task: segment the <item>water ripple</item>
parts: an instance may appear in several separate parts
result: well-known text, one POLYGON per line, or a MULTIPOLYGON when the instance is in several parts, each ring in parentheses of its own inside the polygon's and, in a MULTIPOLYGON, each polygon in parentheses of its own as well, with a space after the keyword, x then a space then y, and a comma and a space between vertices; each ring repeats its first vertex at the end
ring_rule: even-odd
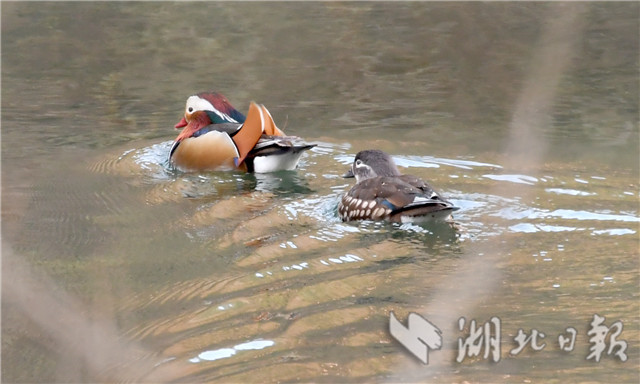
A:
MULTIPOLYGON (((454 167, 468 170, 485 167, 496 168, 502 168, 502 166, 494 164, 468 160, 441 158, 429 156, 402 156, 392 155, 395 162, 399 167, 408 168, 438 168, 442 165, 454 167)), ((355 155, 345 154, 341 154, 334 157, 334 159, 342 164, 350 165, 353 161, 355 155)))
MULTIPOLYGON (((168 180, 173 173, 172 169, 169 163, 168 154, 173 141, 166 141, 161 143, 156 144, 133 151, 133 158, 135 162, 142 169, 149 172, 152 178, 158 180, 168 180)), ((126 151, 121 157, 121 158, 127 155, 132 151, 126 151)))
POLYGON ((513 225, 508 228, 511 232, 518 233, 524 233, 547 232, 562 232, 569 231, 567 232, 576 231, 581 231, 586 229, 584 228, 579 228, 563 226, 557 226, 540 224, 524 223, 513 225))
POLYGON ((544 191, 552 193, 568 195, 577 196, 592 196, 597 195, 596 193, 577 190, 572 189, 556 188, 548 188, 544 191))
POLYGON ((638 233, 634 230, 629 229, 625 228, 615 228, 617 229, 612 229, 596 230, 592 231, 591 235, 601 235, 603 234, 613 236, 618 236, 630 234, 634 234, 638 233))
POLYGON ((533 185, 538 182, 537 178, 531 176, 516 174, 502 174, 500 175, 486 174, 481 176, 496 181, 505 181, 522 184, 533 185))
POLYGON ((188 360, 192 363, 199 363, 203 361, 213 361, 234 356, 238 351, 259 350, 275 345, 275 342, 271 340, 256 339, 245 343, 239 344, 231 348, 224 348, 213 350, 208 350, 201 353, 196 357, 188 360))
POLYGON ((547 213, 541 212, 532 215, 531 218, 537 218, 556 217, 565 219, 586 220, 609 221, 639 222, 640 222, 640 218, 632 216, 617 214, 603 213, 591 212, 582 210, 578 211, 566 209, 559 209, 547 213))

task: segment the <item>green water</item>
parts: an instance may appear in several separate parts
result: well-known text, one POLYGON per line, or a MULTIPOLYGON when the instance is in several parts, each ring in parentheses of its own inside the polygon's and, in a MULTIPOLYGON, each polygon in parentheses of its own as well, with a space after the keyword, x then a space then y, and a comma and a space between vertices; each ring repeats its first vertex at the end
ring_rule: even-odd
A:
POLYGON ((639 269, 639 7, 637 3, 121 3, 8 3, 2 3, 2 379, 6 382, 575 382, 637 382, 640 362, 639 269), (294 172, 260 175, 225 172, 182 174, 167 168, 166 158, 188 95, 205 90, 221 91, 242 112, 252 100, 266 105, 283 130, 317 144, 294 172), (340 177, 360 149, 381 148, 394 156, 402 171, 423 177, 459 207, 455 226, 341 222, 336 215, 337 200, 354 182, 340 177), (442 330, 443 348, 430 351, 428 365, 424 365, 388 334, 390 311, 405 324, 409 312, 418 313, 442 330), (457 328, 460 316, 482 325, 495 315, 502 324, 500 361, 468 356, 458 364, 458 340, 469 334, 457 328), (627 361, 604 352, 599 362, 587 358, 591 346, 587 332, 595 314, 605 317, 606 326, 622 321, 627 361), (544 332, 545 349, 510 355, 518 330, 544 332), (561 351, 557 337, 570 326, 578 330, 573 351, 561 351))

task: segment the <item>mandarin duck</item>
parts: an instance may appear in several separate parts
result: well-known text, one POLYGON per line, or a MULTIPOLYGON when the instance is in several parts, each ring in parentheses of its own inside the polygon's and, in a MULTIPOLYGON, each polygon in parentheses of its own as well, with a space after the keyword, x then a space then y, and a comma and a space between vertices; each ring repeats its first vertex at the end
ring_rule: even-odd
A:
POLYGON ((312 148, 316 144, 308 144, 298 137, 285 135, 275 124, 273 119, 266 107, 252 102, 246 117, 234 108, 223 95, 211 92, 204 92, 189 97, 186 102, 185 113, 180 122, 175 125, 176 129, 183 128, 172 145, 169 156, 169 162, 182 171, 197 171, 239 169, 251 172, 263 173, 295 169, 304 150, 312 148))
POLYGON ((414 176, 401 174, 391 156, 381 150, 364 150, 357 154, 351 167, 342 177, 356 177, 356 184, 342 196, 338 206, 338 214, 343 221, 360 220, 387 220, 393 222, 417 222, 435 219, 442 220, 447 220, 451 218, 451 213, 459 209, 449 202, 445 200, 424 181, 414 176))

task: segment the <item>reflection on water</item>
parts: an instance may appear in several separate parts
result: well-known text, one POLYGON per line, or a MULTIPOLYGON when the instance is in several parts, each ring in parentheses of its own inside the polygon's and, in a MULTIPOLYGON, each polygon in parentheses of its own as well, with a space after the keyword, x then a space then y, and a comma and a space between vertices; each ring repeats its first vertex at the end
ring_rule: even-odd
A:
POLYGON ((571 189, 557 188, 546 188, 545 191, 560 194, 566 194, 574 196, 593 196, 597 193, 571 189))
POLYGON ((276 342, 269 340, 255 340, 248 342, 237 345, 232 348, 226 348, 215 350, 211 350, 200 353, 197 357, 188 360, 193 363, 198 363, 202 361, 212 361, 216 360, 230 357, 234 355, 239 351, 252 350, 258 350, 273 346, 276 342))
POLYGON ((524 175, 507 175, 509 174, 495 175, 487 174, 482 176, 491 180, 502 181, 509 181, 509 182, 525 184, 532 185, 539 181, 535 177, 524 175))
POLYGON ((638 320, 638 222, 638 4, 490 3, 302 3, 278 4, 204 3, 192 8, 170 3, 2 4, 3 87, 2 124, 3 246, 2 377, 7 382, 176 382, 460 382, 637 381, 640 328, 638 320), (320 144, 304 154, 297 171, 255 175, 238 172, 180 173, 168 165, 168 154, 187 95, 211 88, 224 92, 240 111, 253 99, 268 106, 281 128, 320 144), (359 150, 378 147, 392 154, 401 171, 423 177, 458 207, 453 223, 342 223, 335 212, 339 199, 355 182, 341 177, 359 150), (546 347, 488 365, 482 359, 453 363, 459 335, 456 319, 462 316, 480 321, 497 315, 503 322, 503 351, 509 351, 518 328, 547 332, 546 347), (413 311, 435 322, 443 332, 443 350, 430 352, 430 366, 420 364, 387 333, 391 310, 403 321, 413 311), (585 326, 595 313, 625 325, 621 337, 629 342, 627 363, 608 356, 599 363, 584 360, 589 348, 585 326), (554 75, 531 82, 531 62, 551 71, 556 60, 535 57, 549 25, 561 25, 553 15, 571 15, 571 55, 554 75), (549 96, 544 107, 528 113, 535 138, 520 145, 534 154, 532 162, 515 162, 511 147, 517 107, 530 106, 521 96, 524 87, 549 96), (579 329, 574 353, 560 354, 553 348, 555 334, 569 326, 579 329))

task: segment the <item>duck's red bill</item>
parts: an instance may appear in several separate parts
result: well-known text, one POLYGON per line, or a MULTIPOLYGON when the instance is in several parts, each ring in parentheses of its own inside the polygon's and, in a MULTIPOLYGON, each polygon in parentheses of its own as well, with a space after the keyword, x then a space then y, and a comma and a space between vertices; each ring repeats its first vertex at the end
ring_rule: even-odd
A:
POLYGON ((175 125, 176 130, 177 129, 185 127, 188 124, 185 118, 183 117, 180 121, 180 122, 175 125))

